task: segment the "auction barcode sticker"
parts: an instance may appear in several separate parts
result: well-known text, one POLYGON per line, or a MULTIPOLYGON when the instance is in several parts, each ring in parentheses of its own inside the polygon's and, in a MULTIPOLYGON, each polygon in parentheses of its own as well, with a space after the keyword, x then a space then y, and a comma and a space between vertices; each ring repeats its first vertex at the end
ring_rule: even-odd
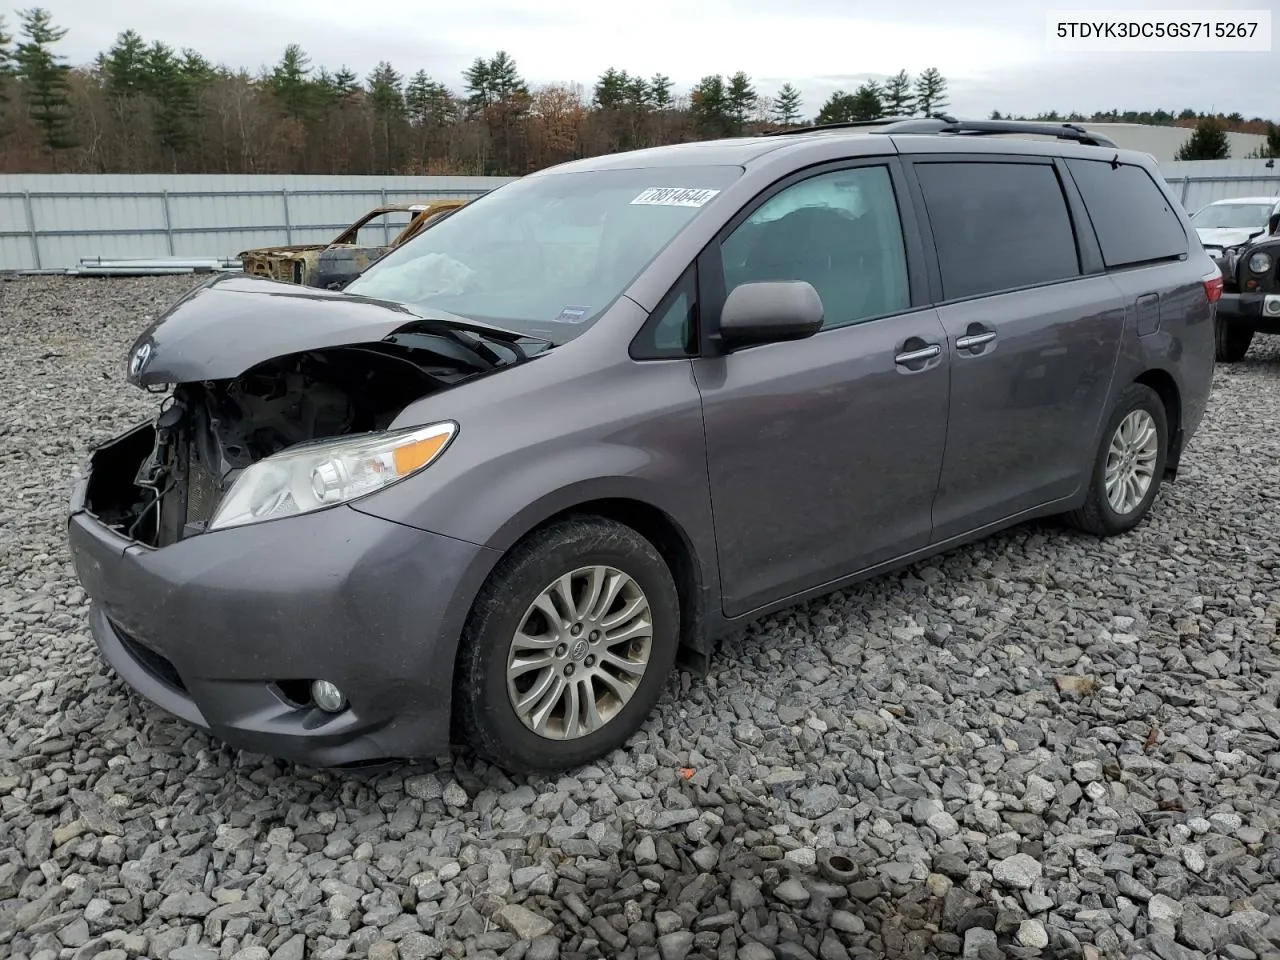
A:
POLYGON ((633 204, 694 207, 701 207, 721 191, 716 189, 665 187, 649 187, 629 203, 633 204))

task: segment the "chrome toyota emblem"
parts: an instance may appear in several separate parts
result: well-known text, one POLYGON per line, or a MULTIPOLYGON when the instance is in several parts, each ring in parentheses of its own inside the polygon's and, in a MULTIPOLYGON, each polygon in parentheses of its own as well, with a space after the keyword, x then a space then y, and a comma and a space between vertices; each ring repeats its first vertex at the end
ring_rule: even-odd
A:
POLYGON ((128 374, 131 379, 135 379, 139 376, 151 357, 153 350, 151 343, 144 343, 135 351, 130 359, 128 367, 128 374))

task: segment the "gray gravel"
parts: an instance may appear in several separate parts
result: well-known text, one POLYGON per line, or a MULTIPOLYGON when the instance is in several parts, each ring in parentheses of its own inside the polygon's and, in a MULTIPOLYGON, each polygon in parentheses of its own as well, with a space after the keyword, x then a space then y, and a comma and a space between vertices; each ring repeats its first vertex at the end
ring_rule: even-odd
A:
POLYGON ((1102 543, 1041 523, 761 622, 726 646, 707 680, 674 679, 655 717, 627 750, 560 780, 517 782, 464 758, 362 777, 301 769, 230 750, 137 701, 95 659, 63 538, 63 505, 73 468, 91 445, 152 411, 154 402, 122 382, 124 350, 140 326, 189 284, 190 278, 75 280, 60 278, 0 282, 0 879, 0 955, 25 960, 240 960, 621 957, 648 960, 844 960, 848 957, 1259 957, 1280 955, 1280 599, 1275 584, 1280 523, 1280 346, 1261 338, 1244 364, 1218 371, 1214 402, 1177 485, 1167 488, 1151 520, 1129 537, 1102 543))

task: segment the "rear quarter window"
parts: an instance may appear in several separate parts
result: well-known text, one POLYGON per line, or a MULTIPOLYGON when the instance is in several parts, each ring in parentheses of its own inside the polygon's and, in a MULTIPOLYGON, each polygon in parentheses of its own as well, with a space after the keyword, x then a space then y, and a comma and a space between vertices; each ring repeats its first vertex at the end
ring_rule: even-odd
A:
POLYGON ((1144 168, 1130 164, 1113 165, 1105 161, 1070 159, 1065 162, 1086 204, 1106 267, 1115 268, 1177 258, 1188 254, 1188 238, 1181 222, 1167 197, 1144 168))

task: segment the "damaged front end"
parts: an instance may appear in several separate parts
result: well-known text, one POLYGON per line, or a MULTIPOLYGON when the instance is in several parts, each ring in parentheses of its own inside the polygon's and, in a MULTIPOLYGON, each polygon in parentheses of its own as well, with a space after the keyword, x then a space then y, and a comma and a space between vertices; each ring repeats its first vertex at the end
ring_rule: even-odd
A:
POLYGON ((470 324, 472 330, 440 318, 405 319, 398 307, 331 295, 288 294, 261 301, 240 296, 265 282, 240 279, 209 284, 138 339, 129 377, 142 388, 166 390, 157 417, 94 451, 83 493, 83 509, 117 534, 148 547, 163 547, 218 527, 305 512, 370 492, 424 466, 445 447, 457 427, 448 423, 388 431, 406 407, 429 395, 531 358, 546 344, 470 324), (242 309, 224 327, 246 326, 258 306, 278 314, 270 336, 259 336, 272 352, 291 339, 314 347, 271 357, 234 374, 253 345, 235 340, 238 330, 210 330, 198 314, 211 314, 209 297, 236 296, 242 309), (289 314, 300 302, 313 314, 290 336, 289 314), (199 367, 210 374, 196 380, 178 376, 199 367), (226 347, 216 350, 213 338, 221 334, 226 347), (359 339, 364 328, 377 339, 359 339))

